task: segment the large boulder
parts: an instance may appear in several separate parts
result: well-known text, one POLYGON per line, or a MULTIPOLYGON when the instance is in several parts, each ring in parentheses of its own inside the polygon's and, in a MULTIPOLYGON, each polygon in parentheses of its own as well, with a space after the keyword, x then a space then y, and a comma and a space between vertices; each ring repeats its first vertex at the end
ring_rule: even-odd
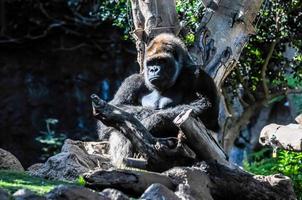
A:
POLYGON ((0 170, 9 170, 20 171, 24 171, 24 168, 22 166, 20 162, 14 155, 9 152, 5 150, 0 148, 0 170))
POLYGON ((273 147, 292 151, 296 151, 301 152, 302 150, 302 126, 299 124, 290 124, 285 126, 283 125, 273 124, 269 124, 263 128, 260 134, 259 141, 260 144, 264 145, 268 145, 273 147))
POLYGON ((103 155, 105 146, 103 142, 89 142, 75 141, 68 139, 66 139, 60 153, 51 157, 43 164, 38 164, 34 165, 28 169, 31 175, 37 176, 50 179, 63 180, 75 180, 81 175, 91 170, 100 169, 108 169, 112 167, 110 160, 108 156, 103 155))

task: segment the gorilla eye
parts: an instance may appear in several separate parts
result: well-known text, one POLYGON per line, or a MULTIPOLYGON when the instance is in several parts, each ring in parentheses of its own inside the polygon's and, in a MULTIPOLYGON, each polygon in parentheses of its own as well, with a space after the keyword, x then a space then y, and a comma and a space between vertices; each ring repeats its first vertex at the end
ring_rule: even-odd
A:
POLYGON ((162 59, 155 59, 148 61, 147 62, 147 66, 151 66, 158 65, 162 66, 166 64, 166 62, 167 64, 166 59, 164 59, 160 58, 162 59))

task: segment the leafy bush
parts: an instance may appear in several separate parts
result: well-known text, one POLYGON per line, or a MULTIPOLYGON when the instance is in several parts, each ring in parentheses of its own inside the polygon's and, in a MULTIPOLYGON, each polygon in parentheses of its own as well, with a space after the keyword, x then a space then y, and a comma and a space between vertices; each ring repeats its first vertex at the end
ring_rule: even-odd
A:
POLYGON ((281 173, 291 178, 294 186, 294 189, 299 200, 302 200, 302 153, 283 150, 279 150, 275 158, 268 156, 273 152, 269 149, 264 149, 260 151, 252 154, 250 163, 246 161, 244 164, 244 168, 249 171, 258 175, 268 175, 277 173, 281 173))

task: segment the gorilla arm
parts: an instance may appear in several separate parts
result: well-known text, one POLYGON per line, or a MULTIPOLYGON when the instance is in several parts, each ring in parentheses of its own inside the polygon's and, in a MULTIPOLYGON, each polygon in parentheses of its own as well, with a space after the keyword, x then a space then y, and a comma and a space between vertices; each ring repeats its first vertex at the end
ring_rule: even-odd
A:
MULTIPOLYGON (((133 74, 124 80, 123 82, 114 96, 114 97, 109 103, 116 106, 129 113, 134 114, 134 116, 141 120, 149 116, 154 113, 154 111, 150 109, 142 108, 144 107, 140 106, 139 99, 140 95, 143 93, 146 88, 144 82, 144 80, 143 75, 139 74, 133 74)), ((99 139, 104 139, 110 137, 110 133, 113 131, 112 127, 108 127, 104 125, 101 121, 97 121, 97 130, 99 137, 99 139)))
POLYGON ((189 104, 177 105, 179 106, 164 109, 160 110, 146 118, 142 121, 142 123, 154 136, 159 137, 164 136, 169 137, 167 136, 176 137, 175 133, 177 133, 178 129, 173 122, 173 121, 182 111, 186 111, 187 110, 192 109, 195 116, 199 116, 204 112, 210 108, 211 106, 209 102, 206 98, 202 97, 189 104))
MULTIPOLYGON (((143 123, 149 131, 154 132, 162 132, 162 127, 168 130, 174 129, 174 133, 176 131, 176 127, 172 121, 183 111, 187 110, 192 109, 195 116, 200 118, 206 127, 214 131, 218 131, 219 129, 218 121, 219 103, 216 86, 212 78, 202 70, 195 76, 194 84, 189 86, 194 89, 191 93, 195 93, 193 100, 187 104, 182 104, 174 107, 163 109, 143 120, 143 123)), ((189 89, 183 89, 184 92, 189 89)))
POLYGON ((133 74, 124 80, 124 81, 119 88, 114 97, 109 103, 113 105, 115 105, 127 112, 132 114, 140 120, 141 120, 147 117, 156 112, 152 109, 149 109, 141 106, 140 100, 141 96, 147 89, 144 82, 144 78, 142 74, 133 74))
POLYGON ((124 81, 119 88, 114 97, 109 103, 113 105, 139 105, 139 95, 141 94, 144 87, 144 80, 142 75, 140 74, 133 74, 124 80, 124 81))

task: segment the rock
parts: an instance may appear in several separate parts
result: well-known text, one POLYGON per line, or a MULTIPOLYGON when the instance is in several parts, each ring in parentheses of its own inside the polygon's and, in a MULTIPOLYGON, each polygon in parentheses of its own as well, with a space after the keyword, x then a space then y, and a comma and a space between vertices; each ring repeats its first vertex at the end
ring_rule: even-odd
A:
POLYGON ((209 200, 213 200, 211 193, 209 189, 211 185, 211 180, 210 182, 209 178, 205 172, 202 168, 194 167, 175 167, 165 172, 165 174, 171 178, 178 187, 175 193, 179 197, 182 199, 196 199, 209 200))
POLYGON ((45 163, 38 163, 34 164, 27 168, 29 169, 26 170, 31 171, 35 171, 41 168, 44 164, 45 163))
POLYGON ((157 199, 170 200, 180 200, 180 198, 170 190, 166 187, 160 184, 156 183, 148 187, 146 191, 144 192, 140 198, 140 199, 149 200, 157 199))
POLYGON ((100 194, 107 198, 111 200, 128 200, 129 198, 129 197, 125 195, 125 194, 118 190, 110 188, 106 188, 108 189, 103 190, 100 194))
POLYGON ((3 200, 9 200, 10 198, 9 197, 9 193, 4 190, 0 188, 0 199, 3 200))
POLYGON ((110 200, 98 193, 84 187, 76 186, 59 185, 59 186, 55 188, 46 195, 47 200, 110 200))
POLYGON ((0 170, 11 170, 20 171, 24 171, 24 169, 21 164, 19 160, 12 154, 9 152, 5 150, 0 148, 0 170))
POLYGON ((302 113, 296 117, 295 120, 298 124, 302 125, 302 113))
POLYGON ((46 198, 38 195, 35 193, 27 189, 20 189, 14 193, 13 196, 15 200, 46 200, 46 198))
POLYGON ((60 180, 75 180, 81 175, 91 170, 100 169, 108 169, 112 167, 109 157, 100 154, 102 148, 100 147, 105 144, 101 142, 92 142, 93 144, 89 142, 75 141, 68 139, 66 139, 60 153, 49 158, 44 164, 40 165, 39 164, 29 167, 29 171, 31 175, 39 176, 44 178, 60 180))
MULTIPOLYGON (((272 175, 265 176, 261 175, 256 175, 253 177, 261 182, 269 183, 272 186, 276 187, 283 188, 288 191, 292 191, 290 192, 294 194, 293 185, 290 178, 281 174, 276 174, 272 175)), ((290 197, 289 198, 290 200, 290 197)))
POLYGON ((194 200, 196 199, 191 196, 190 185, 186 183, 183 184, 179 184, 175 193, 180 199, 187 200, 194 200))
POLYGON ((286 126, 282 125, 274 124, 269 124, 263 128, 260 134, 259 141, 260 144, 264 145, 268 145, 273 147, 277 147, 283 149, 297 151, 301 152, 302 150, 302 129, 301 125, 297 124, 290 124, 286 126))

